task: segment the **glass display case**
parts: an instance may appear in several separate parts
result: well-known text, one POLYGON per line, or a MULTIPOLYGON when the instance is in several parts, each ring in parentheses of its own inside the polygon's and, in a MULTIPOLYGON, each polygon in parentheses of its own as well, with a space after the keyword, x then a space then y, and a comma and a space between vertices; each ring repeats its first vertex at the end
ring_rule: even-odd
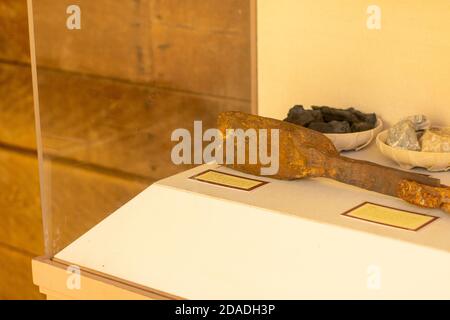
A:
POLYGON ((248 1, 189 1, 111 1, 33 0, 31 14, 34 23, 36 111, 40 149, 43 210, 47 254, 55 254, 154 182, 193 166, 174 164, 171 159, 171 134, 175 129, 184 128, 191 130, 195 121, 202 121, 204 128, 214 127, 218 112, 229 110, 250 111, 250 17, 248 1))
MULTIPOLYGON (((98 298, 92 292, 106 292, 104 287, 95 287, 90 281, 107 278, 101 285, 116 283, 114 290, 126 283, 128 292, 152 298, 246 299, 450 297, 450 240, 450 157, 450 41, 450 3, 444 0, 430 2, 379 0, 373 4, 356 0, 279 0, 182 1, 172 0, 29 0, 33 74, 46 253, 54 266, 79 266, 87 276, 88 296, 98 298), (260 146, 258 161, 262 162, 263 141, 270 141, 270 160, 276 161, 277 173, 267 174, 234 162, 239 156, 239 139, 228 166, 205 156, 216 130, 227 128, 260 129, 258 139, 246 130, 243 156, 252 159, 252 140, 260 146), (425 150, 424 138, 441 139, 437 150, 425 150), (262 138, 261 131, 278 134, 262 138)), ((59 290, 79 298, 63 284, 58 289, 45 287, 49 297, 59 290)), ((55 285, 39 275, 37 282, 55 285)))

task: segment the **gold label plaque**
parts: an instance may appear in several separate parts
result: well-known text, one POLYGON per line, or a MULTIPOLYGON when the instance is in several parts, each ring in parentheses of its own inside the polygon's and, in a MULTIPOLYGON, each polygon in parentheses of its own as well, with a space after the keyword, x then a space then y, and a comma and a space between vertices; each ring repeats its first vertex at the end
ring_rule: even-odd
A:
POLYGON ((438 217, 431 216, 383 206, 367 202, 352 210, 343 214, 345 216, 357 219, 379 224, 411 231, 418 231, 438 219, 438 217))
POLYGON ((190 178, 192 179, 220 186, 236 189, 247 191, 251 191, 268 183, 268 182, 243 177, 226 173, 213 170, 208 170, 190 178))

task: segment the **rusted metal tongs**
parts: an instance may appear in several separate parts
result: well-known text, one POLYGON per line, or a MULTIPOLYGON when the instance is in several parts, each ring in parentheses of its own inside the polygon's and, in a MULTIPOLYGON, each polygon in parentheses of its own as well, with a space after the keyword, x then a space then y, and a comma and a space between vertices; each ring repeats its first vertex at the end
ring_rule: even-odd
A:
MULTIPOLYGON (((226 112, 219 115, 218 126, 226 140, 226 129, 268 129, 279 129, 279 171, 271 178, 290 180, 311 177, 325 177, 372 191, 400 198, 415 205, 427 208, 439 208, 450 214, 450 187, 441 185, 440 180, 426 175, 404 171, 379 165, 371 162, 351 159, 340 155, 330 140, 323 134, 289 123, 273 119, 237 112, 226 112)), ((255 164, 239 164, 235 162, 230 166, 237 170, 256 175, 260 175, 260 169, 264 166, 259 162, 255 164)), ((271 143, 269 134, 268 141, 269 147, 271 143)), ((246 155, 249 151, 246 144, 246 155)))

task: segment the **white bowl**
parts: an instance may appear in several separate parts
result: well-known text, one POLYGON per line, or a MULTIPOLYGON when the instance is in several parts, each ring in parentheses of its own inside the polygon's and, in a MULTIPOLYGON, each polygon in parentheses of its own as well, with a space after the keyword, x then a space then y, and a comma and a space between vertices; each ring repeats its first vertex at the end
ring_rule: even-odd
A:
POLYGON ((414 168, 424 168, 431 172, 442 171, 446 171, 450 170, 450 153, 443 153, 412 151, 389 146, 386 142, 388 135, 388 130, 387 130, 380 133, 377 137, 376 142, 379 149, 383 155, 393 160, 402 168, 408 170, 414 168))
POLYGON ((339 151, 358 151, 368 146, 376 137, 383 129, 383 124, 382 119, 378 118, 376 127, 373 129, 365 131, 353 133, 329 134, 325 134, 333 143, 338 150, 339 151))

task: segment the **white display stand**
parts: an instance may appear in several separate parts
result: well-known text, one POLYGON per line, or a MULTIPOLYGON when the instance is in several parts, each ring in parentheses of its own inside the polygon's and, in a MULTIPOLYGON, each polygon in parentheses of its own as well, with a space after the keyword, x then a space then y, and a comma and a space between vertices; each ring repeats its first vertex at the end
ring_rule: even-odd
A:
MULTIPOLYGON (((286 182, 264 179, 270 183, 249 192, 209 184, 189 179, 194 175, 211 168, 236 174, 233 170, 216 166, 202 166, 156 183, 58 254, 55 259, 187 299, 245 299, 380 298, 384 299, 399 298, 450 298, 450 216, 438 210, 425 210, 412 206, 397 199, 322 179, 286 182), (408 231, 345 217, 342 213, 366 201, 441 217, 436 221, 417 232, 408 231), (375 275, 378 283, 374 288, 372 282, 375 275)), ((353 153, 353 157, 374 159, 378 162, 387 164, 373 145, 368 151, 353 153)), ((450 183, 449 173, 435 174, 445 183, 450 183)))

